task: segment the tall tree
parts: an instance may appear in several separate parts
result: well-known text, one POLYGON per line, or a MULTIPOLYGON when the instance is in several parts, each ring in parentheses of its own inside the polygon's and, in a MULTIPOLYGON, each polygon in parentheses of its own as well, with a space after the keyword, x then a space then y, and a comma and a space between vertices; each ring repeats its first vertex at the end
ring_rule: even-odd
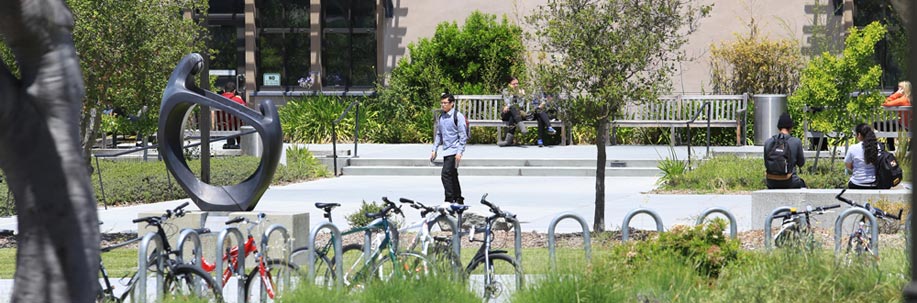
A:
POLYGON ((539 7, 526 20, 535 29, 531 37, 545 55, 538 70, 542 71, 543 83, 552 83, 570 96, 571 122, 595 127, 597 155, 594 231, 604 231, 604 221, 606 148, 609 122, 625 102, 631 100, 648 102, 669 86, 668 78, 675 68, 674 64, 684 57, 681 47, 686 41, 686 36, 695 30, 696 22, 710 12, 711 6, 696 6, 680 0, 550 0, 547 4, 539 7))
MULTIPOLYGON (((98 114, 104 108, 119 108, 129 115, 135 115, 144 105, 150 109, 148 119, 133 122, 137 129, 144 129, 147 134, 153 133, 157 119, 158 108, 164 87, 172 70, 184 55, 205 48, 201 34, 203 30, 197 21, 182 16, 184 11, 206 12, 208 1, 204 0, 125 1, 115 0, 67 0, 75 18, 74 39, 86 85, 86 93, 82 114, 83 153, 87 158, 100 124, 98 114)), ((120 117, 122 122, 126 122, 128 117, 120 117)))

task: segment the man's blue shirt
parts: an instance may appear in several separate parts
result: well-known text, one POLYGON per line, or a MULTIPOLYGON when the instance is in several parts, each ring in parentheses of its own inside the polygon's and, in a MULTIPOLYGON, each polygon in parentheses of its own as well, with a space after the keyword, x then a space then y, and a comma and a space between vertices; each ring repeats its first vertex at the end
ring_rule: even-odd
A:
POLYGON ((458 154, 463 154, 467 140, 467 133, 466 128, 465 117, 454 108, 448 112, 445 112, 441 114, 437 122, 436 132, 434 138, 434 142, 433 151, 435 152, 441 144, 443 147, 443 157, 458 154), (457 115, 457 119, 453 119, 453 115, 457 115))

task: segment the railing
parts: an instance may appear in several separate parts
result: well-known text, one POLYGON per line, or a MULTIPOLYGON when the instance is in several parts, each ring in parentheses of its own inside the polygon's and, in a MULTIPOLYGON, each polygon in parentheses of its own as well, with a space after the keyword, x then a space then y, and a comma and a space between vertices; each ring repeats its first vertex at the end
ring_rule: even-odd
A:
POLYGON ((359 123, 360 119, 359 112, 359 99, 351 102, 348 106, 343 112, 336 120, 332 122, 332 145, 334 176, 339 176, 337 162, 338 157, 336 148, 337 138, 336 129, 338 124, 344 119, 351 109, 351 108, 355 108, 355 119, 354 142, 354 152, 352 157, 355 158, 357 157, 357 150, 359 139, 359 123))
POLYGON ((709 155, 710 151, 711 121, 711 105, 710 101, 705 101, 702 105, 694 114, 691 119, 686 122, 687 133, 688 141, 687 139, 688 163, 687 168, 691 170, 691 124, 695 122, 695 121, 706 107, 706 117, 707 123, 706 127, 707 131, 706 142, 706 154, 704 155, 709 155))

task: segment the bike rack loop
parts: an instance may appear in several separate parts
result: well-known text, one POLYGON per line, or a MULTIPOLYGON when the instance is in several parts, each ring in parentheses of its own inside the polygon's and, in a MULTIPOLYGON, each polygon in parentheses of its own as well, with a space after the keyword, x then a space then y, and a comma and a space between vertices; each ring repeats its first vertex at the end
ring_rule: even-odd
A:
POLYGON ((837 218, 835 222, 835 254, 839 253, 841 248, 842 234, 842 225, 845 218, 856 213, 864 216, 868 218, 871 226, 871 239, 870 244, 873 254, 877 257, 879 256, 878 247, 878 224, 874 215, 866 209, 854 207, 855 208, 850 208, 841 213, 837 218))
MULTIPOLYGON (((148 248, 151 241, 155 243, 160 255, 156 257, 158 270, 156 274, 157 288, 163 288, 163 265, 162 250, 163 246, 162 239, 154 232, 148 233, 142 238, 138 252, 138 259, 137 286, 132 294, 132 302, 142 303, 146 302, 147 296, 146 285, 147 287, 146 274, 148 266, 147 262, 148 258, 148 248), (139 292, 140 296, 136 296, 139 292)), ((157 302, 161 301, 162 291, 156 291, 156 300, 157 302)))
POLYGON ((571 218, 569 219, 574 219, 579 222, 583 230, 584 246, 587 261, 591 261, 591 239, 588 224, 581 216, 571 212, 564 212, 554 217, 548 227, 548 244, 551 266, 552 271, 556 269, 556 253, 555 249, 556 247, 555 230, 557 225, 561 220, 571 218))
POLYGON ((781 212, 786 212, 791 210, 791 207, 787 206, 782 206, 774 209, 769 216, 765 218, 764 227, 764 235, 763 239, 765 247, 767 250, 771 249, 772 243, 771 245, 772 237, 772 222, 775 215, 781 212))
MULTIPOLYGON (((260 245, 262 260, 268 257, 269 240, 272 233, 276 231, 280 233, 283 239, 284 250, 287 252, 282 253, 284 264, 290 264, 289 259, 290 254, 288 252, 290 251, 289 246, 290 241, 288 232, 286 228, 279 224, 272 224, 264 231, 262 237, 260 245)), ((281 277, 283 285, 289 287, 290 272, 289 272, 288 268, 283 268, 281 277)), ((261 291, 260 302, 265 302, 267 299, 266 289, 264 283, 260 283, 261 291)), ((280 291, 275 289, 278 293, 280 291)))
POLYGON ((730 222, 730 237, 736 240, 737 236, 737 225, 735 217, 727 210, 723 208, 719 207, 712 207, 705 210, 696 221, 696 225, 699 225, 703 223, 705 218, 714 213, 718 213, 722 214, 728 218, 730 222))
POLYGON ((200 269, 202 269, 202 257, 201 242, 199 234, 197 230, 189 228, 186 228, 181 231, 177 241, 177 251, 176 260, 180 263, 184 263, 183 257, 184 247, 189 238, 193 245, 192 253, 193 257, 191 265, 200 269))
MULTIPOLYGON (((461 230, 459 225, 457 222, 446 216, 441 215, 437 217, 437 218, 435 223, 446 222, 450 227, 452 231, 452 245, 453 253, 460 261, 461 255, 461 230)), ((458 277, 461 273, 461 268, 459 267, 453 266, 454 270, 454 274, 458 277)))
POLYGON ((517 267, 516 273, 517 287, 517 291, 523 289, 524 283, 524 273, 522 265, 522 246, 521 227, 518 219, 514 219, 511 220, 513 224, 515 241, 514 239, 514 251, 516 259, 517 267))
POLYGON ((311 229, 308 242, 311 248, 309 250, 307 262, 309 279, 314 283, 315 275, 315 262, 316 254, 315 252, 317 247, 315 241, 319 231, 326 228, 330 230, 331 234, 332 243, 335 255, 334 256, 334 263, 341 266, 333 266, 335 271, 335 282, 336 288, 340 289, 343 285, 343 264, 341 238, 341 233, 338 227, 329 221, 325 221, 315 226, 311 229))
POLYGON ((654 211, 650 209, 644 208, 639 208, 631 211, 626 215, 623 221, 622 226, 622 241, 625 242, 629 240, 629 224, 632 218, 636 215, 642 213, 650 215, 654 219, 656 226, 658 232, 664 232, 664 228, 662 222, 659 215, 654 211))
POLYGON ((239 249, 239 255, 237 265, 234 271, 238 278, 238 294, 237 298, 245 298, 245 285, 244 280, 246 276, 245 271, 245 264, 244 247, 245 239, 239 229, 235 227, 228 227, 222 230, 217 238, 215 259, 217 276, 214 281, 217 285, 216 289, 223 289, 221 273, 222 274, 223 256, 225 241, 227 236, 231 235, 236 238, 237 246, 239 249))

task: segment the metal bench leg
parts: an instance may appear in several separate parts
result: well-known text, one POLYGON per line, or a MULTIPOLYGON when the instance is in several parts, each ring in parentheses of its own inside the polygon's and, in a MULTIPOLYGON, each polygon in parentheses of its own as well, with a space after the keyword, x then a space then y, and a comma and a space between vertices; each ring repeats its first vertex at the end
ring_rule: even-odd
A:
POLYGON ((676 127, 672 126, 670 128, 670 146, 675 146, 676 142, 676 137, 675 128, 676 127))
POLYGON ((616 134, 617 127, 616 125, 612 125, 611 128, 611 145, 617 145, 616 134))

